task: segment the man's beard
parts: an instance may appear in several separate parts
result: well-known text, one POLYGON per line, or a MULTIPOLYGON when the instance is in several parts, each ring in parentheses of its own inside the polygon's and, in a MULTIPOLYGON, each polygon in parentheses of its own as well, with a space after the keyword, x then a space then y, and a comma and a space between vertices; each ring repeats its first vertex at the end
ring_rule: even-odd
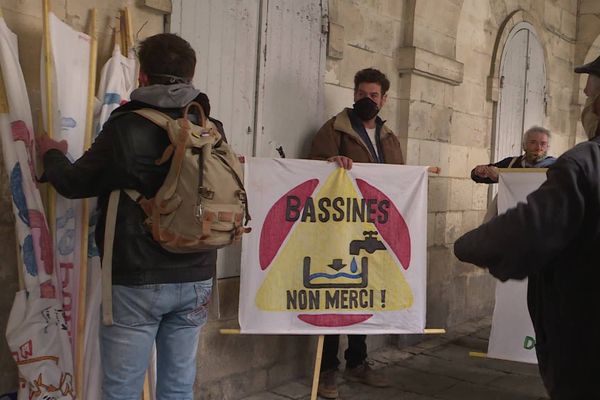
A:
POLYGON ((530 163, 536 163, 543 160, 547 155, 547 152, 537 153, 528 153, 526 152, 525 156, 526 160, 530 163))

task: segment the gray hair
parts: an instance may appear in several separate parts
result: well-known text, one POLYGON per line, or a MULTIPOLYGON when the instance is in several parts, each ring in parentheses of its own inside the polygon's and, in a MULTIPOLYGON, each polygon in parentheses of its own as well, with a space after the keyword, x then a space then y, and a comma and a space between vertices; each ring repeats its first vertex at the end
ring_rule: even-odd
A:
POLYGON ((539 126, 533 126, 530 128, 524 133, 523 138, 522 144, 523 148, 525 148, 526 143, 530 135, 534 133, 541 133, 546 135, 549 141, 551 138, 551 134, 549 130, 543 127, 539 126))

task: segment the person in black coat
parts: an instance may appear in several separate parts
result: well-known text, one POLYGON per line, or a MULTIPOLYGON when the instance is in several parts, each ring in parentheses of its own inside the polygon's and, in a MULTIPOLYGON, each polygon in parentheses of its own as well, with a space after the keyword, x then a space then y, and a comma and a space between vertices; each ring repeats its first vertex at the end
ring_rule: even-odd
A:
POLYGON ((528 306, 536 336, 536 350, 540 373, 548 392, 553 400, 587 400, 600 398, 597 380, 600 369, 600 297, 598 287, 600 283, 600 267, 598 259, 600 244, 600 135, 599 125, 600 105, 600 56, 594 62, 575 68, 575 72, 589 74, 585 92, 587 100, 582 113, 581 120, 589 140, 564 153, 547 171, 547 181, 527 198, 527 203, 522 203, 459 238, 454 245, 455 255, 461 260, 488 269, 491 274, 500 280, 528 278, 528 306))

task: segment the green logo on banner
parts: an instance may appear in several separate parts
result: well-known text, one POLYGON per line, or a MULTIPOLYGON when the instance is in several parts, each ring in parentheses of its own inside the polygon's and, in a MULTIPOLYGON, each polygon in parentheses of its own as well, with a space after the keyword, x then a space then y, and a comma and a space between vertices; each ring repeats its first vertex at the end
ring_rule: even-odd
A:
POLYGON ((528 350, 530 350, 534 348, 536 343, 534 338, 530 336, 526 336, 524 342, 523 347, 528 350))

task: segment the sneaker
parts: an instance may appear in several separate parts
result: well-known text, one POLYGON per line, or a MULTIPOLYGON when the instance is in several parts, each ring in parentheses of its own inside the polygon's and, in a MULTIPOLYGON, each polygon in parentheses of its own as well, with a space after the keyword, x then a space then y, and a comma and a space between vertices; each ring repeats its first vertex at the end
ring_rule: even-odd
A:
POLYGON ((318 395, 326 399, 337 399, 339 395, 336 382, 337 372, 334 368, 333 370, 322 371, 320 374, 318 390, 318 395))
POLYGON ((370 386, 377 387, 386 387, 390 386, 388 381, 381 373, 376 371, 371 368, 371 363, 365 360, 363 363, 353 368, 346 367, 344 374, 344 379, 354 382, 359 382, 370 386))

